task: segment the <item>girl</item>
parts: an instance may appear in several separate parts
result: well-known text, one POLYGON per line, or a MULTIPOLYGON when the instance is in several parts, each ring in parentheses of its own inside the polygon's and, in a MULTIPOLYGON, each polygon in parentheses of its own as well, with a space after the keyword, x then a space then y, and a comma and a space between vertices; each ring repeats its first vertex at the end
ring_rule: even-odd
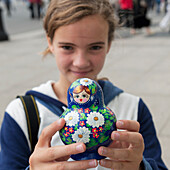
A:
POLYGON ((31 154, 25 115, 20 99, 16 99, 9 104, 6 110, 1 130, 1 142, 0 165, 1 169, 10 169, 15 170, 29 168, 32 170, 63 169, 67 170, 86 169, 90 168, 103 170, 108 168, 125 170, 130 169, 134 170, 141 169, 167 169, 161 158, 161 150, 159 142, 157 138, 151 115, 146 106, 140 98, 126 93, 116 87, 109 81, 99 80, 97 76, 103 67, 106 55, 109 51, 113 37, 115 27, 114 12, 112 7, 108 0, 51 0, 44 21, 44 26, 47 36, 48 48, 43 54, 52 53, 54 56, 60 73, 59 82, 51 81, 34 88, 26 94, 34 95, 39 112, 41 121, 39 126, 38 141, 33 153, 31 154), (68 87, 77 79, 85 77, 96 80, 102 87, 105 99, 105 104, 115 112, 118 120, 116 125, 118 129, 122 129, 124 131, 115 131, 110 135, 113 141, 109 147, 101 147, 97 150, 99 154, 108 158, 99 161, 93 160, 71 161, 70 155, 84 152, 87 149, 83 143, 77 143, 65 146, 61 141, 57 132, 64 126, 66 120, 58 118, 63 112, 62 108, 67 105, 66 96, 68 87))

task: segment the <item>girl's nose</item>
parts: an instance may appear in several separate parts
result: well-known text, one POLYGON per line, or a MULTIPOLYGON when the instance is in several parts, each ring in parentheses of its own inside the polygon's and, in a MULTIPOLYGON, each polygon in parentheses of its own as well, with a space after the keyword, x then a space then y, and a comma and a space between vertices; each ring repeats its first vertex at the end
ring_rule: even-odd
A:
POLYGON ((88 55, 83 52, 80 52, 76 54, 73 61, 73 65, 80 68, 86 68, 90 66, 90 61, 88 55))

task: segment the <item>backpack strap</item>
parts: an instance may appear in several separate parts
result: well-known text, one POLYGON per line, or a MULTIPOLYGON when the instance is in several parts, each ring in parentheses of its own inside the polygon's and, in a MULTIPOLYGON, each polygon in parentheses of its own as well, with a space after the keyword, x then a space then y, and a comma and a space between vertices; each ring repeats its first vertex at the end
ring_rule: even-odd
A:
POLYGON ((27 95, 23 96, 17 96, 17 98, 20 98, 22 102, 24 108, 27 121, 27 125, 28 129, 29 138, 31 146, 31 153, 33 152, 36 144, 38 140, 38 133, 40 121, 38 109, 34 98, 32 95, 27 95))

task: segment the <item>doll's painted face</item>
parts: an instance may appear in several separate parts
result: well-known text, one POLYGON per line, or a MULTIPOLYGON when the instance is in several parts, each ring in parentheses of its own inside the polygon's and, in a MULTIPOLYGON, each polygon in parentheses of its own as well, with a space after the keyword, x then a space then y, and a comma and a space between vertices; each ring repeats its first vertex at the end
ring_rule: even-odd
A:
POLYGON ((78 94, 74 94, 73 92, 73 97, 76 102, 81 104, 85 103, 89 100, 90 96, 88 93, 87 94, 85 90, 84 90, 78 94))
POLYGON ((89 100, 90 96, 90 89, 89 91, 88 87, 80 85, 81 86, 78 86, 74 89, 73 94, 73 98, 77 103, 81 104, 85 103, 89 100))

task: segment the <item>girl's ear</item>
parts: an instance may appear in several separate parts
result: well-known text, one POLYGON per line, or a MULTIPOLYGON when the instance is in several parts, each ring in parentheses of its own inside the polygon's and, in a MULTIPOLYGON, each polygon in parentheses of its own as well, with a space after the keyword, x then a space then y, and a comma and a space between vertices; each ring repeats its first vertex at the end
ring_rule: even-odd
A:
POLYGON ((54 50, 53 45, 51 39, 51 38, 46 35, 47 40, 48 44, 48 46, 51 52, 53 53, 54 50))

